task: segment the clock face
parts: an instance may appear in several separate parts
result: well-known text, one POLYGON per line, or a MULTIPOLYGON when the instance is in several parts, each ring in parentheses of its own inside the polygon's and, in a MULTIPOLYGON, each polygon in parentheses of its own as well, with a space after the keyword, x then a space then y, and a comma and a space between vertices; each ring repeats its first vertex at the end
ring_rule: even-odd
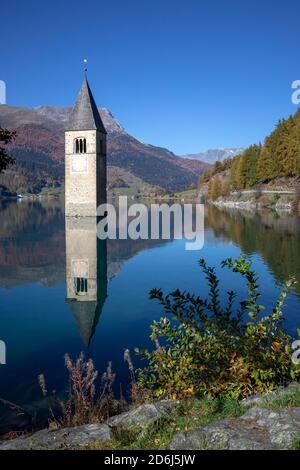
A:
POLYGON ((88 172, 88 162, 87 155, 83 154, 75 154, 71 156, 71 173, 82 173, 87 174, 88 172))
POLYGON ((79 278, 88 278, 89 276, 89 259, 72 259, 72 268, 71 266, 72 273, 72 277, 79 278))

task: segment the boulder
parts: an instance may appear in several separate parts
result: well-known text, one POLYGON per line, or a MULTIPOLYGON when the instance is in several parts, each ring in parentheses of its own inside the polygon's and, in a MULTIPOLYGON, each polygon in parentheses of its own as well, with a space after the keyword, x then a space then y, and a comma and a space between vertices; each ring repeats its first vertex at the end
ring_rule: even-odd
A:
POLYGON ((294 441, 300 439, 300 408, 284 408, 276 410, 254 407, 241 417, 241 420, 254 420, 260 426, 264 427, 267 431, 270 437, 271 442, 281 448, 291 448, 294 441))
POLYGON ((170 450, 192 450, 204 448, 214 449, 237 450, 254 450, 289 449, 293 447, 294 442, 300 440, 300 408, 285 408, 274 410, 255 407, 247 411, 244 415, 239 418, 233 419, 226 419, 214 422, 202 428, 197 428, 189 431, 176 434, 170 446, 170 450))
POLYGON ((164 400, 151 404, 144 404, 127 412, 117 415, 109 419, 107 422, 108 425, 113 428, 122 428, 126 429, 132 426, 137 425, 145 425, 149 424, 153 422, 159 418, 168 414, 170 410, 179 404, 179 401, 171 400, 164 400))
POLYGON ((55 449, 70 448, 82 446, 98 441, 107 441, 112 439, 113 435, 111 428, 105 424, 90 424, 71 428, 67 428, 56 430, 51 430, 47 429, 40 431, 28 436, 28 435, 8 441, 3 442, 0 446, 0 450, 38 450, 55 449))
POLYGON ((264 394, 257 394, 250 396, 242 401, 241 403, 246 406, 260 406, 265 404, 275 399, 283 399, 293 395, 297 389, 300 389, 300 385, 296 382, 292 382, 286 387, 279 387, 274 390, 264 394))
POLYGON ((126 429, 134 425, 146 425, 151 423, 159 418, 168 414, 173 407, 179 404, 179 401, 168 400, 164 400, 151 404, 145 404, 131 410, 115 416, 109 419, 106 424, 92 424, 75 427, 56 430, 45 429, 36 433, 0 443, 0 450, 6 450, 31 449, 35 450, 44 449, 76 448, 90 444, 97 441, 107 441, 113 439, 113 428, 122 428, 126 429))
POLYGON ((271 442, 265 429, 254 422, 246 422, 236 419, 226 419, 209 424, 204 427, 185 432, 178 433, 173 440, 170 447, 171 450, 184 450, 207 449, 205 448, 220 450, 218 449, 231 450, 270 450, 278 448, 271 442))

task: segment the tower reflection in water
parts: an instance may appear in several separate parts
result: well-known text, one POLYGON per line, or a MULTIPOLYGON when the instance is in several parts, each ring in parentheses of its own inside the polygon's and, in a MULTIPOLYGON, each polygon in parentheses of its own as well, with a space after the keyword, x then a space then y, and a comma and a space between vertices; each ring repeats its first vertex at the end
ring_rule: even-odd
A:
POLYGON ((97 219, 92 217, 84 217, 80 218, 66 217, 66 269, 67 301, 77 324, 78 329, 83 340, 86 346, 89 346, 94 333, 107 296, 107 248, 105 240, 99 240, 97 236, 97 219))

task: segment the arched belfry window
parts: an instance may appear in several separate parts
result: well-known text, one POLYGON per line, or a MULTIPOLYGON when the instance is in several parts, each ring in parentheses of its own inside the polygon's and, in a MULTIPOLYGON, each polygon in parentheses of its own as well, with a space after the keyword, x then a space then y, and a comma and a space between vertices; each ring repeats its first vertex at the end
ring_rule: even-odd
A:
POLYGON ((77 138, 76 140, 75 138, 74 147, 75 153, 79 154, 86 153, 87 148, 86 145, 86 139, 84 138, 77 138))
POLYGON ((88 293, 88 280, 85 278, 80 278, 78 277, 74 279, 75 285, 75 289, 76 295, 83 295, 88 293))

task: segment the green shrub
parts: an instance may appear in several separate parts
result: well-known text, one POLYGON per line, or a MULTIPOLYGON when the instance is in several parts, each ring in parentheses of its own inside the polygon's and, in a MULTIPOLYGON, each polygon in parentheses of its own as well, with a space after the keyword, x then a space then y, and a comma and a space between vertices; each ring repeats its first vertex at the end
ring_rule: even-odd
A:
POLYGON ((209 295, 207 299, 177 290, 165 296, 160 289, 152 289, 149 298, 158 300, 168 316, 153 322, 151 338, 155 345, 154 350, 137 350, 138 354, 146 361, 146 367, 137 371, 139 387, 150 389, 156 397, 185 398, 192 395, 227 396, 238 398, 247 396, 257 392, 265 392, 296 379, 299 375, 299 368, 292 363, 291 338, 285 329, 282 311, 287 294, 295 283, 294 279, 290 279, 285 285, 273 310, 267 315, 262 314, 264 307, 258 303, 260 297, 257 274, 252 269, 252 263, 244 255, 234 261, 230 258, 222 262, 222 267, 239 274, 246 280, 248 297, 237 304, 235 291, 227 292, 227 304, 224 309, 221 305, 219 290, 219 282, 214 268, 208 266, 204 260, 200 260, 200 265, 204 272, 209 286, 209 295))

